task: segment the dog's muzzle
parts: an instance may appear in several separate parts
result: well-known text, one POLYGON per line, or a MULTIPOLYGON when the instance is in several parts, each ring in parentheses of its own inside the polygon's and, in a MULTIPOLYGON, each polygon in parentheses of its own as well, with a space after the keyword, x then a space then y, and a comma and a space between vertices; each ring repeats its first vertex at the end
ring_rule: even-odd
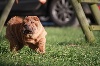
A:
POLYGON ((32 29, 30 29, 28 25, 24 25, 23 30, 22 29, 23 34, 31 34, 32 33, 32 29))
POLYGON ((33 32, 28 30, 23 30, 23 34, 31 34, 33 32))

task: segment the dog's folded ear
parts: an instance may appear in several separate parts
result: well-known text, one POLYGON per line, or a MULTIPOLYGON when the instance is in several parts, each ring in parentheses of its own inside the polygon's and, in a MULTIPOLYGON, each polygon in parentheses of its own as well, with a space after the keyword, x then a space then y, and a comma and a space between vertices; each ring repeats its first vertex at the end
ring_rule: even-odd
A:
POLYGON ((37 16, 33 16, 33 19, 36 21, 40 21, 38 17, 37 16))
POLYGON ((36 16, 26 16, 25 19, 29 19, 27 20, 31 19, 35 21, 40 21, 38 17, 36 16))

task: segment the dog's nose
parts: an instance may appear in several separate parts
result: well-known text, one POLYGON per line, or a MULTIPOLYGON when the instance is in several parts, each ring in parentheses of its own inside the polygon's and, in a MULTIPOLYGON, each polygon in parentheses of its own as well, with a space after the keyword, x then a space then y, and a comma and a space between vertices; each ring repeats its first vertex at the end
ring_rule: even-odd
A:
POLYGON ((29 34, 33 31, 28 30, 23 30, 23 34, 29 34))

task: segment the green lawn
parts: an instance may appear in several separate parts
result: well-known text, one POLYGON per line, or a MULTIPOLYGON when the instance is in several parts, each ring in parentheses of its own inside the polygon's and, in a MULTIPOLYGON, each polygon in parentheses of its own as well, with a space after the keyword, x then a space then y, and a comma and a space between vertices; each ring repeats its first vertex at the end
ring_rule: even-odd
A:
POLYGON ((47 38, 46 49, 46 54, 42 55, 37 53, 33 51, 27 47, 25 47, 17 53, 13 53, 9 51, 9 43, 5 37, 4 38, 5 32, 5 27, 3 30, 1 34, 0 35, 0 66, 100 66, 100 31, 96 32, 94 32, 94 36, 95 35, 97 40, 93 43, 89 43, 85 41, 84 36, 80 28, 74 28, 66 27, 68 28, 64 27, 63 28, 59 27, 45 27, 46 30, 48 34, 46 37, 47 38))

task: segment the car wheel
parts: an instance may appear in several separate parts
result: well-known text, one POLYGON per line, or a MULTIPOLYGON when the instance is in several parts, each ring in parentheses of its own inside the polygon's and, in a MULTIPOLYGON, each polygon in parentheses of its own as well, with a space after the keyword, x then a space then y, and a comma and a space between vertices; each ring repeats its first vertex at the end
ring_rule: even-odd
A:
POLYGON ((74 20, 73 22, 74 18, 75 20, 75 15, 72 5, 70 4, 70 0, 53 0, 50 7, 50 16, 51 18, 57 25, 62 26, 69 25, 73 25, 74 20))

